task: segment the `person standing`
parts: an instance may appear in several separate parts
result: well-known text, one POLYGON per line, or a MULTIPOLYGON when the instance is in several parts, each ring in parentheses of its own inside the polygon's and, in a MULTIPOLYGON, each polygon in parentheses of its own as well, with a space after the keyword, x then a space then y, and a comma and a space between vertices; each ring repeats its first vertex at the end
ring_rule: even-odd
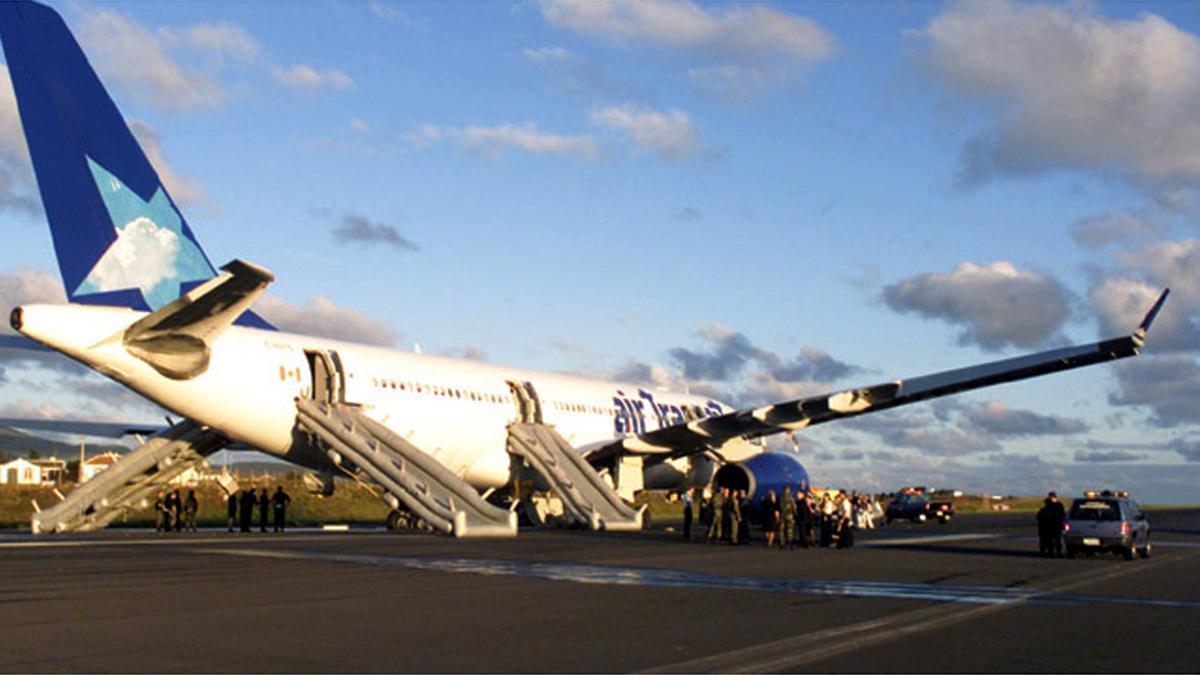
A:
POLYGON ((721 541, 724 533, 723 524, 725 509, 725 504, 724 491, 714 491, 710 501, 711 505, 712 519, 707 535, 707 542, 721 541))
POLYGON ((1051 546, 1054 557, 1061 558, 1064 554, 1064 543, 1063 539, 1066 516, 1065 507, 1057 496, 1056 492, 1052 491, 1048 494, 1052 516, 1051 546))
POLYGON ((693 518, 693 496, 694 488, 688 487, 682 494, 681 499, 683 506, 683 537, 686 541, 691 539, 691 530, 693 518))
POLYGON ((169 514, 168 520, 169 524, 168 529, 178 532, 182 530, 182 516, 181 518, 182 504, 178 490, 172 490, 167 499, 167 507, 169 514))
POLYGON ((159 492, 154 505, 156 520, 156 532, 164 532, 167 528, 167 511, 163 492, 159 492))
POLYGON ((237 492, 227 494, 227 523, 229 532, 233 532, 237 526, 238 522, 238 501, 237 492))
POLYGON ((800 546, 805 549, 810 548, 813 544, 814 506, 810 497, 803 493, 798 493, 796 501, 796 507, 799 535, 798 537, 800 546))
POLYGON ((250 532, 252 523, 253 511, 256 501, 255 493, 253 487, 243 491, 240 500, 240 531, 244 533, 250 532))
POLYGON ((774 547, 780 516, 780 506, 774 490, 768 492, 768 496, 762 506, 762 526, 767 542, 768 549, 774 547))
POLYGON ((838 542, 838 548, 848 548, 853 546, 853 541, 855 524, 854 515, 854 504, 853 499, 843 493, 841 497, 839 513, 838 542))
POLYGON ((739 544, 740 540, 739 536, 740 534, 739 527, 741 519, 740 500, 737 492, 732 492, 726 487, 726 508, 728 512, 728 532, 730 544, 735 546, 739 544))
POLYGON ((788 550, 794 550, 793 534, 796 526, 796 512, 795 503, 790 486, 784 486, 780 503, 779 540, 779 545, 781 550, 786 546, 788 550))
POLYGON ((183 510, 185 522, 185 527, 188 531, 195 532, 197 531, 196 521, 198 509, 198 501, 194 490, 190 490, 183 506, 183 510))
POLYGON ((272 499, 272 506, 274 518, 274 532, 280 533, 284 531, 286 523, 286 509, 291 500, 284 490, 283 486, 279 485, 272 499))
POLYGON ((267 532, 268 524, 268 516, 271 500, 268 492, 268 488, 264 487, 261 491, 258 503, 260 531, 264 533, 267 532))
POLYGON ((750 514, 750 510, 749 501, 745 490, 738 490, 738 531, 739 535, 738 540, 739 544, 749 545, 750 541, 750 530, 749 526, 750 514))

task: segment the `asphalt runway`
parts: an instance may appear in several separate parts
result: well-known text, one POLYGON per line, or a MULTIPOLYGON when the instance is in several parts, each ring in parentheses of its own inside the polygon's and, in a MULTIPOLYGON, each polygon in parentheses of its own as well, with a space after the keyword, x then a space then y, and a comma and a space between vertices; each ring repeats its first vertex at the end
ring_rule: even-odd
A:
POLYGON ((1032 514, 965 515, 947 526, 899 524, 859 535, 855 549, 779 551, 688 543, 661 529, 631 534, 523 530, 515 541, 458 541, 439 536, 378 531, 232 535, 222 531, 164 535, 143 531, 108 531, 78 538, 0 534, 0 670, 7 672, 391 672, 791 672, 1195 672, 1200 666, 1200 510, 1151 511, 1155 548, 1151 559, 1128 562, 1107 556, 1070 561, 1037 558, 1032 514))

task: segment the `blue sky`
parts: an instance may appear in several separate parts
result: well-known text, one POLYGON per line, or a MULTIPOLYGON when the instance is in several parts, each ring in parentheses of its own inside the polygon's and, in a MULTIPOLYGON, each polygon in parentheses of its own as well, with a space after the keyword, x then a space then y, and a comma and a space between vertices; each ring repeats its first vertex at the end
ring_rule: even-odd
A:
MULTIPOLYGON (((278 279, 259 309, 283 327, 527 367, 639 379, 753 404, 946 369, 1071 342, 1093 341, 1131 328, 1162 285, 1175 288, 1145 357, 810 430, 798 438, 815 480, 880 490, 911 482, 1002 492, 1076 491, 1098 484, 1132 488, 1148 502, 1197 502, 1200 459, 1200 240, 1200 19, 1188 4, 614 3, 56 3, 149 152, 214 263, 240 257, 269 267, 278 279)), ((8 244, 0 250, 0 302, 10 305, 62 296, 10 95, 0 93, 0 222, 8 244)), ((93 376, 8 355, 0 363, 0 413, 154 419, 156 412, 93 376)))

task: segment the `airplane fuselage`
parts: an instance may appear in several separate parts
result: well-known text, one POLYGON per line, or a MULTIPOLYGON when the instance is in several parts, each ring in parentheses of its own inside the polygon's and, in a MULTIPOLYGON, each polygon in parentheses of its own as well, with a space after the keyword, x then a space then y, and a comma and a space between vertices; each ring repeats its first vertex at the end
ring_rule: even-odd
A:
POLYGON ((326 458, 296 430, 295 399, 317 397, 351 404, 432 456, 476 488, 504 487, 512 479, 511 459, 506 450, 507 426, 520 416, 522 405, 535 405, 541 421, 552 426, 577 449, 585 450, 628 436, 727 412, 732 408, 710 398, 567 375, 507 368, 481 362, 417 354, 315 337, 233 326, 212 343, 208 369, 192 379, 170 379, 127 351, 120 338, 126 328, 146 314, 131 309, 80 305, 37 305, 22 307, 13 324, 22 334, 59 351, 134 390, 168 410, 216 430, 235 441, 302 465, 319 469, 329 468, 326 458))

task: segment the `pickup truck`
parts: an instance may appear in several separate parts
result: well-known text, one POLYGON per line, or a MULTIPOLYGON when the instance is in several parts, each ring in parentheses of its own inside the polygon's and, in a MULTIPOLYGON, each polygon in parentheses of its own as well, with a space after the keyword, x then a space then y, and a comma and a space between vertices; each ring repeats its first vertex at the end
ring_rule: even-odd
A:
POLYGON ((931 500, 927 495, 906 493, 896 496, 888 505, 885 512, 885 520, 888 524, 894 520, 909 520, 915 522, 924 522, 931 519, 936 518, 940 524, 946 524, 953 516, 955 512, 953 502, 931 500))

